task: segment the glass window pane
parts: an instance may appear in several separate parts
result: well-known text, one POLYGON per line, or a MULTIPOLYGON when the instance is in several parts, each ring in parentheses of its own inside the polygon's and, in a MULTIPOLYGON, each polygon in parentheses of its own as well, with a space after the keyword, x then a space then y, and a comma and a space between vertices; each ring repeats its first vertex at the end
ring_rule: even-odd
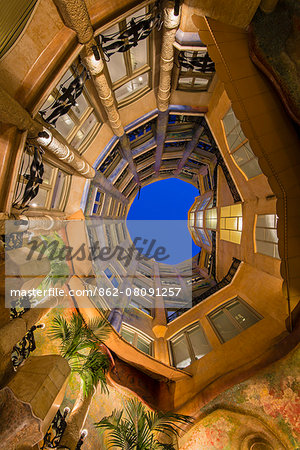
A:
POLYGON ((64 184, 66 179, 66 175, 63 172, 59 171, 58 172, 58 173, 53 193, 51 204, 51 208, 56 209, 58 209, 63 191, 64 184))
POLYGON ((256 248, 258 253, 260 253, 264 254, 268 256, 274 257, 274 253, 275 251, 274 246, 278 247, 277 246, 277 244, 275 244, 263 241, 257 241, 256 244, 256 248))
POLYGON ((118 288, 119 284, 118 280, 114 277, 111 281, 114 287, 117 288, 118 288))
POLYGON ((173 358, 175 367, 183 369, 184 368, 191 364, 191 357, 190 357, 188 349, 186 340, 184 335, 182 335, 177 338, 171 341, 171 343, 173 358))
POLYGON ((29 205, 33 207, 44 207, 46 203, 47 197, 49 191, 40 187, 38 192, 37 196, 30 201, 29 205))
POLYGON ((224 342, 225 342, 231 339, 240 333, 240 331, 237 326, 236 328, 230 318, 226 316, 226 315, 222 310, 212 315, 211 314, 210 318, 214 325, 224 342))
POLYGON ((87 136, 90 132, 96 123, 97 119, 94 113, 91 113, 89 116, 78 131, 71 142, 71 145, 76 149, 78 149, 83 141, 87 136))
POLYGON ((188 332, 189 337, 193 348, 194 353, 196 358, 199 359, 201 358, 211 350, 211 347, 208 342, 204 333, 204 332, 200 326, 198 326, 188 332))
POLYGON ((257 218, 257 227, 274 228, 276 227, 276 215, 274 214, 266 214, 262 215, 258 215, 257 218))
POLYGON ((210 80, 206 78, 202 78, 196 77, 194 81, 194 87, 200 88, 204 88, 203 89, 207 87, 209 81, 210 80))
POLYGON ((117 52, 110 56, 110 60, 107 63, 107 65, 111 79, 112 83, 114 83, 122 78, 126 76, 126 68, 124 60, 124 53, 120 52, 117 52))
POLYGON ((113 277, 112 276, 112 273, 110 269, 108 268, 107 267, 104 271, 105 275, 109 278, 113 277))
POLYGON ((140 68, 147 64, 147 39, 145 39, 140 41, 136 47, 132 47, 130 50, 130 55, 132 67, 132 71, 138 70, 140 68))
POLYGON ((191 77, 180 77, 179 82, 179 86, 184 87, 190 87, 192 86, 193 78, 191 77))
POLYGON ((125 340, 131 344, 133 343, 134 333, 126 329, 122 329, 121 331, 121 335, 125 340))
POLYGON ((227 136, 227 142, 230 150, 232 150, 234 149, 243 142, 246 138, 244 134, 241 129, 239 122, 235 127, 227 136))
POLYGON ((247 150, 243 145, 242 147, 235 151, 233 155, 233 157, 239 166, 246 163, 247 162, 253 157, 247 150))
POLYGON ((230 108, 230 109, 226 115, 223 119, 224 129, 225 129, 225 133, 227 136, 234 127, 235 127, 238 122, 238 121, 233 112, 232 108, 230 108))
POLYGON ((80 119, 87 110, 89 106, 89 105, 84 95, 85 94, 81 94, 76 100, 77 105, 72 107, 71 109, 78 118, 80 119))
POLYGON ((150 343, 145 341, 145 340, 138 336, 137 341, 137 348, 144 352, 145 353, 149 355, 150 355, 150 343))
POLYGON ((141 20, 146 14, 146 8, 144 7, 137 11, 133 14, 132 14, 126 18, 126 23, 129 24, 131 19, 136 18, 134 19, 141 20))
POLYGON ((73 121, 68 114, 62 115, 64 116, 59 117, 56 123, 56 128, 59 133, 64 137, 67 138, 74 126, 75 125, 73 121))
POLYGON ((122 86, 119 88, 115 90, 115 94, 117 101, 120 101, 126 98, 136 92, 142 89, 148 85, 148 73, 144 73, 146 74, 141 75, 126 83, 122 86))
POLYGON ((239 302, 235 302, 228 306, 227 305, 227 309, 243 329, 246 329, 254 324, 259 320, 255 314, 243 304, 239 302))
POLYGON ((257 158, 252 159, 252 160, 241 166, 241 168, 249 179, 259 175, 263 173, 262 172, 258 162, 257 158))
POLYGON ((53 167, 50 165, 46 163, 44 163, 44 170, 43 179, 43 183, 48 184, 50 184, 53 172, 53 167))

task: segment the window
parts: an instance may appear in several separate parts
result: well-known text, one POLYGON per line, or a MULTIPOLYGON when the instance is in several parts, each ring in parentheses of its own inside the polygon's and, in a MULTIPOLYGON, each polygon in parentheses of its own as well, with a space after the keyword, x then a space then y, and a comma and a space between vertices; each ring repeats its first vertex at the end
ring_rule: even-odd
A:
POLYGON ((207 52, 206 48, 198 51, 189 51, 181 52, 178 58, 180 66, 180 70, 177 89, 181 90, 200 91, 206 91, 208 88, 214 74, 214 65, 210 59, 207 52))
POLYGON ((208 315, 208 318, 219 337, 222 342, 226 342, 253 325, 263 318, 239 298, 236 298, 224 304, 208 315))
MULTIPOLYGON (((76 104, 70 108, 68 112, 57 119, 55 126, 56 130, 80 153, 84 152, 91 141, 95 136, 101 124, 99 119, 90 102, 87 88, 85 86, 83 91, 76 99, 76 104)), ((52 112, 51 106, 54 102, 62 93, 62 87, 67 88, 77 75, 72 66, 61 79, 40 110, 45 112, 43 116, 46 121, 52 112)), ((79 74, 82 69, 79 69, 77 64, 77 70, 79 74)))
POLYGON ((199 323, 196 323, 184 330, 179 333, 173 337, 169 340, 172 355, 173 365, 178 368, 182 369, 188 366, 193 362, 201 358, 211 350, 211 347, 207 340, 207 339, 203 330, 199 323))
POLYGON ((104 272, 106 276, 110 281, 115 288, 118 288, 119 284, 119 282, 110 269, 111 268, 106 268, 104 271, 104 272))
POLYGON ((253 152, 251 148, 248 140, 245 136, 241 128, 240 123, 237 118, 236 118, 232 109, 231 108, 223 119, 223 124, 229 150, 234 160, 238 166, 246 176, 249 179, 261 174, 262 172, 257 159, 253 152))
MULTIPOLYGON (((39 186, 38 194, 28 203, 29 207, 36 208, 40 208, 50 210, 64 210, 71 180, 71 176, 59 168, 56 167, 46 160, 44 156, 43 157, 44 172, 42 178, 42 182, 39 186)), ((33 162, 33 154, 30 148, 28 147, 24 154, 21 165, 19 178, 16 190, 16 198, 14 203, 18 203, 22 201, 26 185, 27 184, 31 165, 33 162)))
POLYGON ((231 206, 221 207, 220 222, 220 239, 235 243, 239 245, 241 241, 242 229, 242 204, 236 204, 231 206))
POLYGON ((93 215, 99 215, 101 211, 102 206, 104 197, 104 193, 101 190, 97 189, 96 191, 94 203, 92 214, 93 215))
POLYGON ((207 209, 205 215, 205 220, 206 228, 213 229, 214 231, 217 227, 217 208, 210 208, 212 209, 207 209))
POLYGON ((141 303, 139 303, 135 298, 134 302, 133 299, 130 303, 130 307, 131 306, 142 311, 143 312, 148 315, 151 316, 151 309, 146 307, 141 303))
POLYGON ((148 355, 152 356, 152 341, 149 337, 132 327, 124 323, 123 322, 120 334, 125 340, 140 350, 148 355))
POLYGON ((277 226, 277 216, 274 214, 267 214, 263 215, 257 215, 255 235, 256 249, 256 253, 261 253, 279 259, 278 247, 277 226))
MULTIPOLYGON (((123 52, 118 51, 109 56, 107 66, 113 89, 117 102, 121 106, 138 97, 150 89, 150 78, 149 43, 149 38, 137 41, 137 45, 123 52)), ((136 23, 146 15, 146 8, 144 7, 101 33, 101 35, 105 37, 118 39, 118 34, 126 29, 133 19, 136 23)), ((125 48, 128 43, 128 39, 125 39, 125 48)), ((152 15, 149 12, 149 17, 152 15)))

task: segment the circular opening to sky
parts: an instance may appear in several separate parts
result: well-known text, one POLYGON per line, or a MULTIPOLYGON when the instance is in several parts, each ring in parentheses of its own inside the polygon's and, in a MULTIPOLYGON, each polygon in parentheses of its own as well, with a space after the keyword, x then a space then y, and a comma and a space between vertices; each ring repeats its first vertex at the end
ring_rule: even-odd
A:
POLYGON ((177 264, 186 260, 197 254, 201 249, 194 244, 188 228, 188 212, 194 202, 195 198, 199 193, 197 189, 191 184, 175 178, 170 179, 158 181, 146 186, 141 189, 139 199, 137 195, 130 208, 127 218, 127 227, 133 242, 140 253, 159 262, 172 265, 177 264))

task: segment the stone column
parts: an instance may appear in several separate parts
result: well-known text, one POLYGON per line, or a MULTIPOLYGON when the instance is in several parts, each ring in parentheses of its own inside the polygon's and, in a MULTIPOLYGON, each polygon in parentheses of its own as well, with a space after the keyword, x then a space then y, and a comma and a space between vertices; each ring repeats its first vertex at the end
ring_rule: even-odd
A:
POLYGON ((156 141, 156 146, 157 144, 155 157, 154 170, 158 176, 159 172, 161 165, 161 161, 165 142, 167 127, 168 122, 169 112, 168 110, 164 111, 159 111, 157 119, 156 141))
POLYGON ((174 171, 174 175, 179 175, 181 171, 187 160, 196 147, 200 138, 204 131, 204 128, 201 124, 194 127, 193 138, 187 143, 181 160, 179 161, 177 169, 174 171))
POLYGON ((174 46, 176 32, 180 22, 180 14, 177 16, 174 15, 174 2, 170 1, 167 1, 164 9, 164 22, 161 53, 160 62, 160 76, 157 100, 157 104, 159 111, 166 111, 168 108, 171 90, 171 79, 174 62, 174 46))
POLYGON ((0 121, 4 123, 8 123, 16 126, 19 130, 23 131, 27 130, 30 137, 31 136, 36 143, 53 154, 60 160, 64 161, 78 173, 86 178, 93 178, 95 174, 94 170, 84 158, 80 156, 70 147, 60 142, 57 138, 53 137, 50 131, 42 126, 40 123, 31 118, 30 114, 14 99, 0 87, 0 121))
MULTIPOLYGON (((114 101, 112 91, 107 81, 106 77, 104 73, 104 64, 102 59, 96 60, 94 54, 90 53, 91 49, 90 43, 86 50, 86 55, 84 59, 87 67, 93 78, 94 83, 101 102, 105 109, 111 127, 114 134, 120 137, 124 135, 124 129, 121 123, 120 116, 114 101)), ((96 45, 96 42, 93 43, 96 45)))

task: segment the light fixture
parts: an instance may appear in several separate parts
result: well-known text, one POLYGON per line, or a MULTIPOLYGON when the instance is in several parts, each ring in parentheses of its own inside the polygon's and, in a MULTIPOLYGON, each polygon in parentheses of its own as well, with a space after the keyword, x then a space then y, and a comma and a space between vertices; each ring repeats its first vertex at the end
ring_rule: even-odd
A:
POLYGON ((37 207, 37 205, 38 204, 34 203, 30 205, 33 207, 37 207))
POLYGON ((140 82, 144 81, 143 80, 142 76, 139 76, 138 81, 140 82))

